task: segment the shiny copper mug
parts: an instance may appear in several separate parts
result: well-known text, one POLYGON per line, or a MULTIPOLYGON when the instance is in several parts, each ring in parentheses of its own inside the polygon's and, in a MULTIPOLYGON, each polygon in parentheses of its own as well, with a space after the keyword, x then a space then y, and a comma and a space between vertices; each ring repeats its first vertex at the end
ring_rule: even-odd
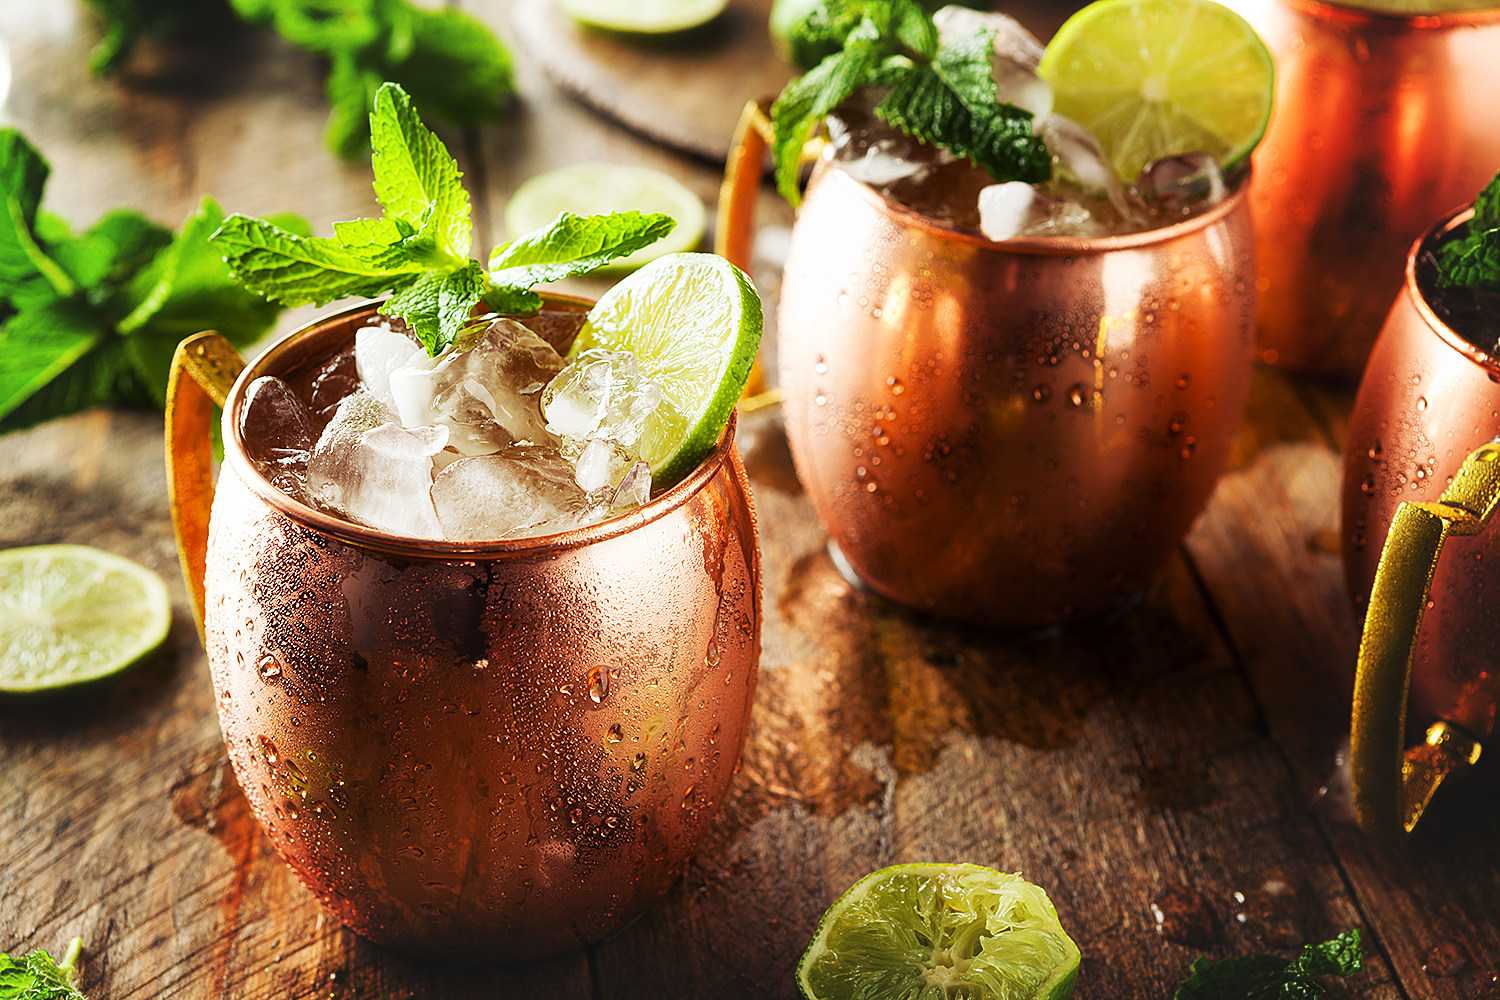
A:
POLYGON ((1481 743, 1493 731, 1500 694, 1500 570, 1500 529, 1485 527, 1500 497, 1500 447, 1489 443, 1500 434, 1500 361, 1459 337, 1429 308, 1416 281, 1418 256, 1425 242, 1472 217, 1468 209, 1443 221, 1413 246, 1407 256, 1406 280, 1375 345, 1351 418, 1344 470, 1342 535, 1345 576, 1356 607, 1365 611, 1352 718, 1351 755, 1357 817, 1364 830, 1395 843, 1412 830, 1442 778, 1477 761, 1481 743), (1425 730, 1425 737, 1409 752, 1403 746, 1425 730))
POLYGON ((1277 91, 1268 132, 1255 153, 1250 199, 1257 232, 1260 302, 1259 341, 1264 359, 1289 368, 1357 380, 1389 306, 1401 287, 1403 253, 1437 216, 1469 201, 1500 164, 1500 128, 1496 127, 1496 98, 1500 93, 1500 1, 1494 10, 1423 14, 1375 12, 1317 0, 1224 0, 1256 28, 1277 61, 1277 91))
MULTIPOLYGON (((1040 627, 1096 616, 1127 603, 1150 582, 1207 501, 1229 449, 1250 381, 1255 299, 1250 213, 1242 190, 1197 218, 1167 228, 1119 237, 1027 239, 997 244, 923 217, 830 166, 825 157, 815 170, 794 228, 778 314, 780 378, 788 436, 799 476, 833 541, 861 580, 886 597, 950 618, 1003 626, 1040 627)), ((754 105, 747 111, 721 199, 720 234, 722 251, 743 266, 764 138, 754 105)))
MULTIPOLYGON (((169 399, 167 453, 181 556, 202 625, 226 745, 244 794, 278 853, 325 906, 359 934, 403 951, 475 961, 531 960, 599 939, 640 911, 685 863, 725 797, 745 739, 760 650, 760 566, 753 499, 731 427, 695 472, 646 505, 612 521, 540 538, 468 543, 402 538, 344 521, 290 499, 256 472, 239 434, 239 415, 249 381, 268 373, 289 377, 345 348, 373 308, 361 307, 301 328, 246 367, 217 334, 201 334, 178 347, 169 399), (209 430, 213 403, 223 405, 224 464, 213 490, 209 430)), ((553 298, 553 305, 582 310, 588 303, 553 298)))

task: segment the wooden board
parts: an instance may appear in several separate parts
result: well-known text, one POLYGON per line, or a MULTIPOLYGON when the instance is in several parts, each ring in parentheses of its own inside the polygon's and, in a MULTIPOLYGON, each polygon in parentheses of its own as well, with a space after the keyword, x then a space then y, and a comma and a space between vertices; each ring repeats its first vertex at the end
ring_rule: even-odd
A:
POLYGON ((580 100, 648 138, 719 164, 726 158, 737 119, 747 101, 777 94, 795 71, 774 52, 767 26, 771 0, 733 0, 715 21, 680 36, 639 37, 612 34, 580 26, 560 10, 557 0, 518 0, 512 14, 513 31, 527 53, 545 69, 549 77, 580 100))
MULTIPOLYGON (((166 649, 135 670, 94 688, 41 699, 0 700, 0 950, 61 949, 75 933, 85 941, 84 990, 95 1000, 362 1000, 462 998, 792 998, 790 974, 820 911, 858 876, 891 861, 961 858, 1023 871, 1046 886, 1085 953, 1080 1000, 1162 1000, 1196 955, 1279 950, 1355 925, 1373 946, 1367 971, 1335 996, 1415 1000, 1496 996, 1500 951, 1500 877, 1491 846, 1500 815, 1494 766, 1448 791, 1404 855, 1377 853, 1346 822, 1336 789, 1322 795, 1347 727, 1345 687, 1354 634, 1336 560, 1337 468, 1349 395, 1260 370, 1233 464, 1204 515, 1143 606, 1120 621, 1045 638, 985 633, 926 621, 852 588, 834 571, 774 413, 746 420, 741 439, 759 506, 765 573, 764 657, 745 758, 727 804, 681 880, 636 923, 598 946, 541 965, 501 970, 458 969, 407 960, 339 928, 282 865, 249 814, 224 757, 209 679, 177 571, 165 496, 159 415, 96 411, 0 439, 0 546, 68 541, 98 545, 153 566, 173 587, 174 627, 166 649)), ((14 76, 3 122, 22 126, 55 164, 46 204, 79 224, 120 203, 175 222, 207 191, 235 210, 304 212, 317 228, 371 210, 368 168, 342 165, 322 151, 321 67, 268 35, 254 33, 180 63, 155 52, 123 84, 89 80, 82 63, 97 30, 75 4, 0 5, 14 76)), ((530 173, 582 159, 614 159, 666 169, 712 202, 718 171, 603 122, 551 87, 519 43, 522 100, 502 123, 446 136, 474 188, 479 246, 499 240, 504 199, 530 173)), ((505 0, 465 4, 496 29, 509 33, 505 0)), ((764 197, 763 223, 787 226, 786 206, 764 197)), ((774 304, 774 271, 756 274, 774 304)))

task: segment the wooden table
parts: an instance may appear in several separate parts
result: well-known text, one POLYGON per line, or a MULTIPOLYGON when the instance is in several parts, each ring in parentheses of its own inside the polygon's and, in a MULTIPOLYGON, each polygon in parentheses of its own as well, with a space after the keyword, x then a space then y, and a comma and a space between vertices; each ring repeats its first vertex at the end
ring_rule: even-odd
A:
MULTIPOLYGON (((176 617, 167 650, 111 683, 50 698, 0 701, 0 948, 17 952, 84 939, 84 990, 96 1000, 147 998, 791 998, 791 971, 825 905, 862 874, 893 861, 962 859, 1022 872, 1046 887, 1084 953, 1079 998, 1167 998, 1195 955, 1287 950, 1352 926, 1366 933, 1369 966, 1344 995, 1373 998, 1500 997, 1500 873, 1492 847, 1500 817, 1493 779, 1480 775, 1442 798, 1404 854, 1377 851, 1350 825, 1334 762, 1347 727, 1347 674, 1356 638, 1336 556, 1340 453, 1352 394, 1261 369, 1232 463, 1207 509, 1141 608, 1118 621, 1041 639, 988 634, 936 625, 850 587, 834 570, 774 414, 747 420, 741 434, 763 526, 766 613, 761 681, 742 769, 722 813, 682 879, 634 925, 588 950, 532 967, 488 972, 417 963, 362 941, 329 918, 283 866, 254 822, 224 757, 206 665, 180 585, 167 510, 158 415, 94 411, 0 440, 0 546, 55 542, 98 544, 151 565, 173 584, 176 617)), ((2 118, 23 128, 55 164, 46 204, 79 225, 120 203, 176 224, 206 191, 234 211, 300 211, 317 226, 374 211, 366 164, 341 165, 318 145, 325 111, 319 65, 264 33, 194 53, 143 52, 136 75, 114 84, 88 79, 83 59, 98 30, 73 2, 0 5, 14 78, 2 118)), ((712 203, 717 169, 652 147, 558 95, 523 59, 523 100, 503 123, 449 137, 475 191, 480 246, 496 241, 505 196, 535 171, 588 158, 640 163, 671 171, 712 203)), ((472 10, 512 39, 503 3, 474 2, 472 10)), ((785 206, 764 198, 765 223, 788 225, 785 206)), ((283 317, 282 333, 310 317, 301 310, 283 317)), ((756 275, 774 301, 775 272, 756 275)))

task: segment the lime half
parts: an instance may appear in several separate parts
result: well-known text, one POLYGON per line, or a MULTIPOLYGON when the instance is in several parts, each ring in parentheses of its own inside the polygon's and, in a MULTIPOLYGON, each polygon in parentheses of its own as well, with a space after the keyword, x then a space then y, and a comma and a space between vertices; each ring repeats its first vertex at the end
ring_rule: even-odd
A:
POLYGON ((759 296, 748 277, 720 256, 697 253, 677 253, 657 259, 615 285, 598 300, 570 350, 573 355, 590 348, 633 351, 643 372, 662 385, 663 400, 647 421, 639 444, 641 456, 651 466, 655 485, 666 486, 683 478, 713 449, 744 388, 759 345, 763 319, 759 296))
POLYGON ((1082 953, 1060 926, 1054 907, 1043 890, 1018 876, 971 864, 907 864, 884 868, 862 879, 833 904, 825 914, 797 969, 797 983, 806 1000, 904 1000, 921 996, 964 997, 970 1000, 1063 1000, 1071 996, 1082 953))
POLYGON ((114 554, 86 546, 52 545, 0 550, 0 691, 34 691, 87 681, 118 671, 155 650, 166 639, 171 619, 170 597, 162 579, 149 569, 114 554))
POLYGON ((1038 71, 1053 87, 1057 112, 1081 123, 1096 135, 1119 176, 1131 183, 1146 163, 1159 158, 1195 152, 1212 153, 1227 170, 1245 159, 1263 136, 1271 113, 1275 74, 1270 54, 1251 26, 1237 14, 1212 0, 1099 0, 1070 17, 1048 45, 1038 71))
POLYGON ((575 20, 587 25, 612 31, 645 34, 662 34, 688 30, 710 21, 725 9, 728 0, 560 0, 563 11, 575 20))
POLYGON ((535 176, 521 185, 506 206, 505 223, 513 237, 547 226, 564 210, 579 215, 603 214, 633 210, 645 213, 660 212, 668 215, 678 223, 667 237, 599 270, 604 271, 632 270, 665 254, 696 249, 705 234, 706 217, 705 205, 693 192, 668 175, 648 168, 602 163, 580 163, 535 176))

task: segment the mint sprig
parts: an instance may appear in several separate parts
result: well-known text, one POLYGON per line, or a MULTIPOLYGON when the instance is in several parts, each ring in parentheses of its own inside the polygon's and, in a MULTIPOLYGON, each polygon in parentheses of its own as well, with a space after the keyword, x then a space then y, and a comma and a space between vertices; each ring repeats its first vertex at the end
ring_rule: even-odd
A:
MULTIPOLYGON (((270 328, 281 309, 238 285, 207 237, 224 219, 218 204, 206 197, 176 234, 134 211, 110 211, 81 235, 40 207, 50 167, 40 153, 15 129, 0 129, 0 433, 97 405, 159 406, 164 400, 171 353, 182 336, 214 328, 239 345, 250 342, 270 328)), ((304 224, 287 216, 280 223, 295 230, 304 224)))
POLYGON ((1442 245, 1437 256, 1438 285, 1445 287, 1461 287, 1479 291, 1500 292, 1500 173, 1497 173, 1476 198, 1474 214, 1463 234, 1442 245))
POLYGON ((1174 994, 1173 1000, 1315 1000, 1326 992, 1314 979, 1320 976, 1349 977, 1361 971, 1363 959, 1359 930, 1353 929, 1325 942, 1305 946, 1297 958, 1291 960, 1269 955, 1255 955, 1214 961, 1202 956, 1192 963, 1189 976, 1174 994))
POLYGON ((379 89, 370 116, 375 194, 385 213, 382 218, 335 223, 333 238, 315 238, 290 233, 270 223, 242 215, 231 215, 211 238, 232 271, 250 290, 288 306, 320 305, 351 296, 373 297, 392 292, 380 312, 401 319, 434 357, 457 340, 481 300, 494 311, 518 316, 537 312, 543 301, 531 286, 588 271, 657 241, 672 230, 676 222, 664 214, 631 212, 585 217, 564 213, 552 224, 494 249, 488 270, 468 256, 472 235, 471 206, 457 165, 439 139, 423 125, 406 93, 395 83, 379 89))
POLYGON ((36 950, 24 956, 15 957, 0 952, 0 1000, 88 1000, 74 985, 77 973, 76 964, 81 948, 81 939, 75 938, 71 943, 62 963, 57 963, 45 950, 36 950))
POLYGON ((787 85, 772 107, 772 149, 778 189, 793 204, 799 203, 798 176, 802 148, 826 116, 863 87, 893 88, 875 108, 876 116, 906 133, 969 159, 1000 181, 1046 182, 1051 176, 1051 159, 1044 142, 1031 131, 1032 113, 999 100, 989 61, 994 33, 982 32, 941 44, 930 13, 916 0, 824 0, 794 27, 791 40, 794 52, 827 52, 814 67, 787 85))

